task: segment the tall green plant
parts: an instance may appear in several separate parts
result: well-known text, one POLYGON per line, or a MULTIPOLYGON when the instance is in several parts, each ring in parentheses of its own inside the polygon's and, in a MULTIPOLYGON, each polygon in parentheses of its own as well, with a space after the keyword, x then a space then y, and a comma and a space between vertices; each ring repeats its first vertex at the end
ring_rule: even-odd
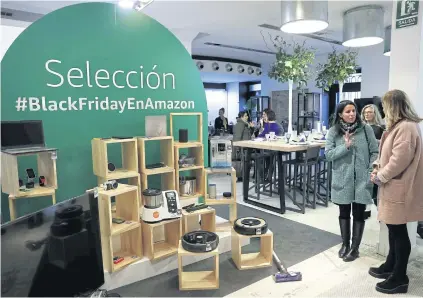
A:
POLYGON ((284 83, 290 80, 299 85, 298 87, 306 85, 311 75, 310 65, 313 63, 315 56, 315 50, 312 48, 307 48, 304 42, 301 44, 295 42, 291 43, 288 43, 279 36, 278 36, 271 40, 276 50, 276 61, 272 64, 268 73, 268 77, 276 80, 279 82, 284 83))
POLYGON ((356 60, 358 53, 354 51, 348 50, 344 52, 339 53, 334 49, 332 53, 328 54, 328 61, 324 64, 320 64, 317 66, 317 70, 316 87, 321 88, 328 91, 331 85, 337 82, 344 82, 348 77, 356 72, 357 65, 356 60))

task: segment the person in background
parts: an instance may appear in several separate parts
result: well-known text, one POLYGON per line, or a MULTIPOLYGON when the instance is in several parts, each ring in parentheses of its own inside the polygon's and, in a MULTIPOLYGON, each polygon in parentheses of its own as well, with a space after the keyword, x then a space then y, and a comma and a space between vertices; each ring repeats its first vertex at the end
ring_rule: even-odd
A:
POLYGON ((276 116, 274 111, 269 109, 266 110, 268 111, 264 110, 267 112, 263 112, 263 119, 264 119, 268 120, 263 122, 263 130, 259 133, 258 137, 265 137, 265 135, 270 133, 271 132, 275 132, 275 135, 281 135, 282 133, 280 124, 276 123, 276 116))
POLYGON ((376 290, 383 293, 390 294, 404 293, 408 292, 409 279, 407 275, 407 268, 411 247, 407 226, 407 222, 415 222, 423 220, 423 156, 422 135, 419 124, 423 119, 418 116, 405 92, 398 90, 391 90, 384 95, 382 100, 387 130, 382 136, 378 160, 374 164, 374 169, 371 176, 371 181, 379 186, 378 209, 378 220, 386 224, 389 232, 389 252, 385 262, 378 267, 369 268, 369 274, 377 278, 386 279, 376 284, 376 290))
MULTIPOLYGON (((385 128, 381 115, 376 105, 372 104, 367 104, 362 110, 361 116, 364 122, 371 126, 374 132, 376 138, 379 143, 385 128)), ((374 184, 373 189, 372 196, 374 204, 377 206, 377 200, 378 186, 374 184)), ((364 215, 367 220, 371 215, 371 205, 368 205, 364 215)))
MULTIPOLYGON (((254 130, 254 124, 247 121, 249 117, 247 111, 241 111, 238 115, 237 122, 234 128, 233 141, 251 140, 252 135, 254 130)), ((237 180, 241 182, 242 171, 241 152, 241 148, 237 147, 233 147, 232 154, 232 162, 234 167, 236 171, 237 180)))
POLYGON ((346 100, 338 104, 334 118, 334 124, 329 130, 326 143, 325 154, 328 161, 332 162, 332 176, 331 201, 339 206, 339 223, 342 240, 342 245, 338 255, 346 262, 354 261, 359 255, 359 250, 365 225, 364 215, 367 204, 372 204, 372 189, 373 185, 370 181, 370 176, 372 169, 372 165, 378 155, 378 144, 372 129, 370 126, 362 122, 360 116, 357 112, 357 108, 354 102, 346 100), (351 210, 353 217, 352 239, 351 236, 351 219, 350 221, 351 210))
POLYGON ((216 118, 214 126, 216 131, 218 130, 222 130, 226 131, 227 130, 228 122, 227 118, 224 116, 225 112, 225 109, 222 107, 219 111, 219 117, 216 118))
POLYGON ((364 122, 370 125, 372 128, 375 134, 376 140, 380 140, 385 129, 381 115, 378 108, 374 104, 370 104, 365 106, 362 110, 361 116, 364 122))

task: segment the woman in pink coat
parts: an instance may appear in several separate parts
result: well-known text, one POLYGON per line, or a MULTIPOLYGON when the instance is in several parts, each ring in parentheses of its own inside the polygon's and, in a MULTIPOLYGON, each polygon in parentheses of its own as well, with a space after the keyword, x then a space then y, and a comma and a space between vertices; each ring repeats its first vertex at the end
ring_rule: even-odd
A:
POLYGON ((411 245, 407 229, 407 222, 423 221, 423 159, 422 136, 419 124, 423 119, 418 116, 404 91, 393 90, 386 93, 381 100, 386 117, 387 130, 383 135, 380 142, 379 157, 375 164, 371 177, 372 182, 379 185, 378 210, 378 219, 387 225, 389 232, 389 252, 385 263, 378 267, 370 268, 369 274, 377 278, 386 279, 376 284, 376 290, 385 294, 407 293, 409 281, 407 274, 407 265, 411 249, 411 245))

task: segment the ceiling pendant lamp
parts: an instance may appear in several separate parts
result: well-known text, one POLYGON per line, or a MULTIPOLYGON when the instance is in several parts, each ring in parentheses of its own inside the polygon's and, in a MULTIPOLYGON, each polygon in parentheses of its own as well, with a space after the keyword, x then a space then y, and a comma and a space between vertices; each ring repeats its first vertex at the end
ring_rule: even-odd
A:
POLYGON ((281 31, 286 33, 301 34, 314 33, 326 29, 328 26, 328 1, 319 1, 283 0, 281 3, 281 18, 282 22, 281 31))
POLYGON ((373 5, 367 5, 354 8, 349 10, 344 13, 343 22, 343 45, 347 47, 362 47, 374 45, 380 43, 384 40, 384 11, 381 6, 373 5))
POLYGON ((391 52, 391 26, 389 26, 385 28, 385 32, 384 47, 384 55, 386 56, 390 56, 391 52))

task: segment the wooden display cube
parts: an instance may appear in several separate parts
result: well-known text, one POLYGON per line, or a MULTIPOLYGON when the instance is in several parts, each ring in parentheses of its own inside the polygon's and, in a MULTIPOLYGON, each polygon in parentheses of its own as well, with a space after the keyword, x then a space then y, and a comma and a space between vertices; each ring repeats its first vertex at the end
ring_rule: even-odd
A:
MULTIPOLYGON (((105 270, 111 273, 120 270, 134 262, 141 260, 143 256, 142 250, 141 227, 139 222, 138 226, 134 226, 129 230, 120 231, 121 233, 117 235, 111 236, 101 236, 102 247, 103 265, 105 270), (121 257, 124 259, 122 261, 116 264, 113 263, 115 257, 121 257), (116 241, 120 244, 119 250, 114 249, 114 245, 116 241)), ((121 224, 125 226, 125 223, 121 224)))
POLYGON ((147 175, 166 173, 172 172, 174 168, 173 141, 173 136, 162 136, 160 137, 142 137, 138 138, 138 144, 139 166, 139 172, 147 175), (163 167, 151 169, 147 169, 148 163, 149 158, 146 158, 146 148, 147 142, 154 142, 152 141, 160 142, 161 162, 163 162, 165 166, 163 167))
POLYGON ((195 253, 186 251, 182 246, 181 241, 179 241, 178 254, 178 264, 179 286, 179 290, 202 290, 219 289, 219 253, 218 248, 212 251, 203 253, 195 253), (214 271, 207 271, 185 272, 183 270, 183 256, 197 256, 199 255, 205 256, 209 255, 214 257, 214 271))
MULTIPOLYGON (((192 112, 189 112, 185 113, 170 113, 170 132, 172 137, 173 135, 173 123, 174 117, 180 116, 184 117, 189 116, 194 116, 198 117, 197 120, 197 138, 196 142, 199 143, 203 144, 203 115, 202 113, 192 112)), ((179 143, 179 139, 178 141, 175 141, 175 145, 192 143, 194 142, 183 143, 179 143)))
POLYGON ((110 236, 112 235, 116 235, 140 226, 139 220, 140 216, 138 186, 119 184, 117 189, 109 190, 98 190, 98 201, 100 213, 100 226, 102 235, 110 236), (125 223, 113 223, 113 218, 120 218, 126 221, 125 223), (115 197, 115 212, 112 213, 111 197, 115 197))
POLYGON ((231 242, 232 258, 236 266, 240 270, 252 269, 272 266, 273 244, 273 234, 269 229, 266 234, 249 236, 239 234, 232 229, 231 242), (242 254, 242 246, 241 246, 243 238, 260 238, 260 252, 254 253, 242 254))
POLYGON ((181 219, 175 219, 152 224, 142 222, 142 235, 144 247, 144 254, 152 261, 160 259, 176 254, 178 249, 179 240, 181 236, 182 230, 181 223, 181 219), (156 234, 155 229, 159 229, 164 227, 164 233, 165 239, 160 241, 156 242, 155 235, 156 234))
POLYGON ((108 180, 135 177, 138 175, 138 165, 137 142, 137 138, 123 139, 106 139, 94 138, 92 141, 92 148, 93 170, 95 175, 101 177, 105 178, 108 180), (112 144, 121 144, 122 160, 122 168, 117 168, 113 171, 108 171, 108 163, 111 162, 108 158, 108 145, 112 144))
POLYGON ((178 171, 175 172, 175 175, 176 189, 179 195, 180 200, 186 200, 190 199, 197 198, 204 196, 204 182, 203 184, 204 176, 204 167, 199 167, 199 168, 188 170, 190 171, 185 171, 181 173, 178 171), (187 194, 189 195, 184 194, 182 189, 180 186, 180 177, 195 177, 196 181, 195 185, 196 187, 195 192, 192 194, 187 194), (189 172, 191 173, 186 173, 189 172))
POLYGON ((204 153, 203 144, 199 142, 190 142, 188 143, 179 143, 175 144, 174 149, 175 162, 174 164, 175 170, 180 172, 195 169, 204 168, 204 153), (188 156, 186 157, 191 157, 195 158, 195 162, 193 166, 186 167, 182 165, 179 165, 179 158, 182 153, 188 156))
POLYGON ((205 197, 205 203, 210 206, 217 205, 228 205, 229 209, 229 222, 227 223, 217 225, 216 228, 217 231, 231 231, 233 224, 237 218, 237 213, 236 190, 236 173, 235 168, 232 167, 228 168, 209 168, 205 169, 204 181, 205 197), (209 195, 208 186, 208 176, 215 174, 231 174, 231 188, 230 190, 231 194, 230 198, 223 197, 223 194, 216 194, 216 199, 211 199, 209 195))
POLYGON ((185 210, 182 211, 183 219, 183 234, 185 234, 192 231, 199 230, 199 229, 211 232, 216 232, 216 214, 215 209, 211 208, 201 209, 190 213, 185 210), (199 217, 201 221, 201 226, 199 223, 199 217))
MULTIPOLYGON (((28 191, 22 192, 19 186, 18 159, 19 157, 24 156, 36 155, 37 159, 36 183, 38 180, 39 175, 46 177, 46 185, 40 188, 54 190, 58 187, 57 183, 56 160, 54 156, 58 153, 55 151, 47 151, 49 152, 27 153, 22 153, 12 154, 1 152, 1 182, 2 192, 18 197, 26 196, 27 197, 31 196, 31 191, 38 192, 37 182, 36 184, 34 189, 28 189, 28 191)), ((47 194, 50 195, 51 191, 47 194)), ((33 194, 32 197, 36 197, 33 194)))
MULTIPOLYGON (((126 180, 127 179, 129 185, 137 186, 138 190, 139 201, 141 204, 141 183, 140 174, 136 174, 136 176, 123 178, 119 179, 112 179, 115 180, 120 184, 122 180, 126 180)), ((104 177, 97 177, 98 183, 100 185, 110 180, 104 177)))

